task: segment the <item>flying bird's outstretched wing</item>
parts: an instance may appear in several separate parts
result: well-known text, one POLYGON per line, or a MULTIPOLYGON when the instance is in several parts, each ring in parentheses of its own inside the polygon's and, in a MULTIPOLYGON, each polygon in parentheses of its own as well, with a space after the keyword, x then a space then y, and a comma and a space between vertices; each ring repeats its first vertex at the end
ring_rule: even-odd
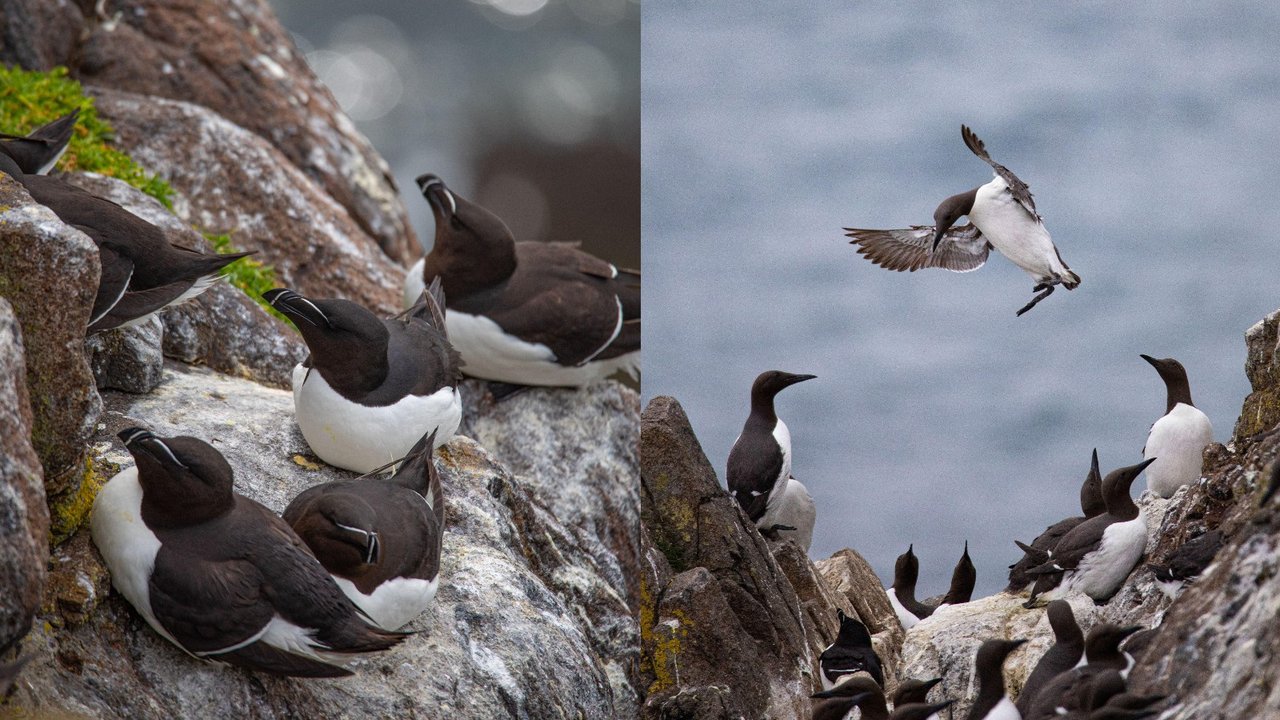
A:
POLYGON ((985 148, 985 144, 966 126, 962 124, 962 137, 966 145, 974 154, 992 167, 996 174, 1004 180, 1011 194, 1026 211, 1039 221, 1041 218, 1036 210, 1034 200, 1028 186, 1006 167, 996 162, 990 157, 985 148))
POLYGON ((991 247, 976 226, 968 224, 948 229, 935 252, 930 252, 935 230, 934 226, 914 226, 910 228, 885 230, 845 228, 846 235, 851 238, 851 244, 858 245, 858 253, 865 256, 875 264, 890 270, 913 272, 921 268, 936 267, 957 272, 967 272, 979 269, 986 261, 991 247))

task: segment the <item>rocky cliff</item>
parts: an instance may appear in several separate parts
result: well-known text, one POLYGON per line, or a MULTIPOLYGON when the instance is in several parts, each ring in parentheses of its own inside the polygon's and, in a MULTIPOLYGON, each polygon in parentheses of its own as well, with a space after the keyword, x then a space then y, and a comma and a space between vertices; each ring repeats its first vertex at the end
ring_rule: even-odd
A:
MULTIPOLYGON (((672 397, 654 398, 642 415, 642 549, 645 560, 641 599, 642 679, 648 691, 643 718, 808 718, 808 695, 819 689, 816 658, 836 634, 836 608, 856 613, 870 629, 884 665, 889 693, 901 677, 945 677, 935 696, 957 699, 952 716, 963 718, 976 693, 971 667, 978 643, 990 637, 1030 639, 1006 661, 1006 686, 1015 696, 1053 637, 1043 610, 1022 608, 1026 596, 1002 593, 943 609, 904 633, 889 608, 880 582, 853 549, 810 564, 793 544, 762 540, 720 486, 681 408, 672 397)), ((1253 386, 1229 445, 1211 444, 1205 451, 1204 478, 1165 501, 1145 494, 1139 501, 1149 525, 1146 562, 1160 563, 1187 540, 1217 528, 1226 535, 1226 545, 1201 577, 1171 600, 1160 591, 1150 570, 1140 563, 1112 601, 1100 607, 1084 596, 1071 601, 1082 628, 1103 621, 1157 628, 1137 656, 1129 683, 1138 692, 1171 694, 1163 718, 1174 720, 1280 717, 1280 626, 1275 622, 1280 606, 1280 493, 1259 504, 1280 463, 1280 417, 1273 409, 1280 392, 1279 310, 1248 330, 1246 371, 1253 386)))

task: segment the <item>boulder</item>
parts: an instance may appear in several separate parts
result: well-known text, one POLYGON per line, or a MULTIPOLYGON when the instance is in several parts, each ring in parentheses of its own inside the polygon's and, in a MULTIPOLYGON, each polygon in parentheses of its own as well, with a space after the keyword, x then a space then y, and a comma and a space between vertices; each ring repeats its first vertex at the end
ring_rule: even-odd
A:
POLYGON ((50 210, 34 202, 18 182, 0 173, 0 274, 0 296, 8 300, 21 328, 32 417, 31 441, 43 467, 46 494, 52 497, 71 494, 80 488, 84 447, 102 408, 83 346, 85 334, 100 272, 97 248, 85 234, 62 223, 50 210))
POLYGON ((50 2, 46 0, 6 0, 0 7, 0 60, 7 64, 16 64, 25 68, 46 71, 60 65, 67 65, 74 53, 84 27, 85 18, 77 2, 50 2))
POLYGON ((1253 391, 1246 397, 1239 419, 1235 425, 1233 437, 1237 443, 1251 436, 1269 429, 1280 423, 1280 328, 1280 310, 1276 310, 1246 331, 1246 354, 1245 370, 1253 391))
POLYGON ((49 521, 44 492, 42 468, 29 440, 33 421, 28 396, 21 328, 11 305, 0 297, 0 549, 0 597, 5 599, 0 605, 0 653, 4 653, 28 632, 32 617, 39 606, 45 578, 49 521))
MULTIPOLYGON (((635 620, 620 596, 609 603, 597 602, 611 580, 595 558, 624 554, 611 537, 588 538, 566 526, 530 478, 514 473, 473 440, 459 436, 437 452, 447 507, 441 587, 433 606, 407 627, 417 633, 395 650, 355 661, 353 678, 334 680, 281 679, 196 661, 159 637, 116 592, 63 591, 50 605, 29 644, 32 657, 9 707, 36 716, 72 715, 110 718, 295 717, 636 717, 637 694, 622 669, 634 662, 634 641, 601 643, 601 629, 610 626, 617 637, 636 637, 635 620)), ((160 385, 147 396, 107 392, 102 443, 94 450, 106 467, 129 464, 128 453, 110 435, 129 424, 142 424, 163 435, 188 433, 201 436, 223 452, 235 470, 235 489, 279 511, 306 486, 352 474, 315 462, 294 423, 291 394, 207 370, 170 367, 160 385)), ((552 405, 582 402, 585 408, 609 406, 618 390, 604 384, 580 393, 545 394, 531 413, 570 415, 552 405)), ((602 498, 611 491, 590 473, 556 477, 567 492, 602 498)), ((95 557, 70 558, 57 572, 94 589, 95 557)), ((560 427, 557 443, 589 445, 597 440, 592 425, 560 427)), ((532 446, 526 454, 509 447, 511 462, 529 468, 541 462, 532 446)), ((83 529, 65 547, 86 541, 83 529)))
POLYGON ((116 328, 89 336, 85 341, 85 348, 98 389, 116 389, 134 393, 146 393, 160 383, 164 362, 162 348, 163 326, 158 316, 152 315, 141 323, 128 327, 116 328))
POLYGON ((879 579, 870 565, 856 550, 846 547, 828 558, 815 561, 814 566, 827 586, 851 606, 852 610, 872 634, 873 647, 881 661, 886 678, 886 691, 891 697, 899 681, 908 677, 900 673, 902 662, 901 651, 904 633, 879 579))

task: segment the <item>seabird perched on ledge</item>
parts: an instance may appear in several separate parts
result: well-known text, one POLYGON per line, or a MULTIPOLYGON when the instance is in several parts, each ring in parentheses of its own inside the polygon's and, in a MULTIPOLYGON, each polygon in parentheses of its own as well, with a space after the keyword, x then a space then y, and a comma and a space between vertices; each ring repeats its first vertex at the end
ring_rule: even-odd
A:
POLYGON ((1158 359, 1144 354, 1139 356, 1155 368, 1166 385, 1167 404, 1166 413, 1152 425, 1142 453, 1145 458, 1160 458, 1147 470, 1147 487, 1161 498, 1169 498, 1181 487, 1197 480, 1201 475, 1204 449, 1213 439, 1213 429, 1208 417, 1193 404, 1185 368, 1174 358, 1158 359))

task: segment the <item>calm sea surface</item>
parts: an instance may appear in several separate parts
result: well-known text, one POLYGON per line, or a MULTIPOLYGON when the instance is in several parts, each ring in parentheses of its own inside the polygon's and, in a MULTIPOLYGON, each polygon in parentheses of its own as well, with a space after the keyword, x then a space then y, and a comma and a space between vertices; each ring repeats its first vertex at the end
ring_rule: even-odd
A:
POLYGON ((777 410, 792 428, 795 476, 807 484, 818 505, 814 558, 851 546, 863 553, 888 583, 894 557, 913 542, 922 564, 921 596, 942 592, 966 538, 978 569, 980 594, 998 590, 1018 552, 1011 540, 1029 541, 1049 523, 1078 512, 1077 492, 1095 446, 1105 471, 1138 461, 1149 425, 1164 411, 1164 384, 1138 353, 1179 358, 1189 371, 1194 400, 1214 422, 1216 440, 1227 440, 1249 385, 1243 373, 1244 331, 1280 303, 1280 6, 1270 3, 1138 3, 1018 4, 652 2, 643 5, 642 80, 645 310, 644 394, 679 397, 719 472, 748 411, 748 388, 756 374, 770 367, 820 376, 780 394, 777 410), (927 225, 940 199, 989 181, 991 171, 961 143, 959 124, 973 126, 993 156, 1027 182, 1064 258, 1084 279, 1076 292, 1058 291, 1023 318, 1013 314, 1032 295, 1030 278, 996 253, 978 273, 888 273, 854 254, 840 228, 927 225))

